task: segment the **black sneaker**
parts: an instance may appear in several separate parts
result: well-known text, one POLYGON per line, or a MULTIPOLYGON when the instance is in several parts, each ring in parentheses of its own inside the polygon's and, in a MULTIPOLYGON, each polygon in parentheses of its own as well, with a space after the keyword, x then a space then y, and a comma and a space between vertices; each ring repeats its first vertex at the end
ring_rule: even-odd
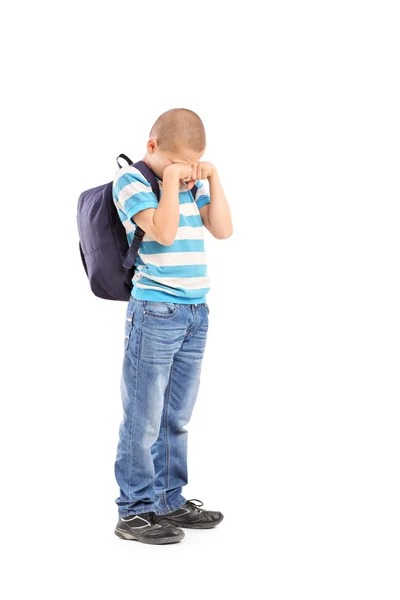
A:
POLYGON ((124 517, 120 517, 116 526, 114 532, 119 538, 129 540, 134 540, 145 543, 152 544, 167 544, 181 541, 185 537, 185 533, 179 528, 167 523, 162 523, 155 519, 155 512, 144 512, 146 513, 136 514, 124 517))
POLYGON ((202 510, 193 502, 199 502, 201 507, 204 503, 197 499, 187 500, 182 507, 171 513, 159 515, 155 516, 160 523, 165 522, 179 527, 188 528, 208 529, 213 527, 222 521, 224 517, 222 512, 202 510))

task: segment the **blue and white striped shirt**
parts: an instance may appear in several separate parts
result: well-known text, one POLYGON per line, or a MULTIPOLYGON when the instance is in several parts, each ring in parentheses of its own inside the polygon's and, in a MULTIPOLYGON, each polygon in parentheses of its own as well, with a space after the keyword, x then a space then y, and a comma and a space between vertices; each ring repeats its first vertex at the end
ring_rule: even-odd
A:
MULTIPOLYGON (((207 258, 204 245, 203 226, 199 209, 210 201, 210 197, 202 181, 196 180, 197 190, 195 199, 183 181, 179 189, 180 218, 179 225, 174 242, 171 246, 165 246, 159 243, 146 232, 143 236, 135 262, 136 268, 132 281, 133 285, 131 294, 135 299, 179 303, 206 303, 206 295, 210 288, 210 281, 207 275, 207 258)), ((149 184, 139 170, 130 165, 118 170, 113 181, 112 194, 120 219, 126 230, 128 245, 132 243, 136 225, 132 220, 135 214, 144 209, 158 207, 158 201, 149 184)), ((161 198, 163 181, 156 176, 159 185, 161 198)))

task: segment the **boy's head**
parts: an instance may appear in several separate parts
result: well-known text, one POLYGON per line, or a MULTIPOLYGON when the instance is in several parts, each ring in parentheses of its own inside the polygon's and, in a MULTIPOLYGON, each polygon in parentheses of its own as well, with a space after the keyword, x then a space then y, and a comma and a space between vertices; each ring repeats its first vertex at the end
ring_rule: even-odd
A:
POLYGON ((159 116, 150 131, 150 138, 147 144, 147 152, 143 160, 148 164, 157 176, 161 179, 163 178, 163 172, 166 167, 175 162, 183 162, 192 165, 200 160, 204 153, 206 145, 206 136, 204 126, 199 116, 191 110, 182 108, 176 108, 165 112, 159 116))

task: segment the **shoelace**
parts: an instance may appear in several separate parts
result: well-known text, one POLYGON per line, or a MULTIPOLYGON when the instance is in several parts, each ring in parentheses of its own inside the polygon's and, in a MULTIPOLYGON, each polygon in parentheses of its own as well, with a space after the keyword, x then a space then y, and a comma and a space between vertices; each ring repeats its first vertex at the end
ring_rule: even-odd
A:
POLYGON ((203 506, 203 502, 197 499, 190 499, 192 500, 187 500, 186 503, 189 504, 194 507, 197 511, 197 512, 201 512, 199 507, 200 506, 203 506), (198 506, 197 504, 196 506, 195 502, 199 502, 201 504, 198 506))

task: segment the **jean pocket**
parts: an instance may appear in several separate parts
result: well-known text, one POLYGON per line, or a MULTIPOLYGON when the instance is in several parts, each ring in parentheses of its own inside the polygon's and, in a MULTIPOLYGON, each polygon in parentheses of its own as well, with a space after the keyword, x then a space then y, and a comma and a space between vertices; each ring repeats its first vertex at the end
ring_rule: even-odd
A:
POLYGON ((133 326, 134 315, 134 311, 130 309, 128 309, 126 315, 125 327, 124 348, 125 352, 128 348, 130 339, 133 326))
POLYGON ((207 303, 204 303, 205 308, 206 308, 207 313, 208 315, 210 311, 209 306, 207 303))
POLYGON ((167 319, 171 318, 175 316, 178 310, 178 304, 170 302, 164 302, 146 301, 143 313, 151 317, 162 319, 167 319))

